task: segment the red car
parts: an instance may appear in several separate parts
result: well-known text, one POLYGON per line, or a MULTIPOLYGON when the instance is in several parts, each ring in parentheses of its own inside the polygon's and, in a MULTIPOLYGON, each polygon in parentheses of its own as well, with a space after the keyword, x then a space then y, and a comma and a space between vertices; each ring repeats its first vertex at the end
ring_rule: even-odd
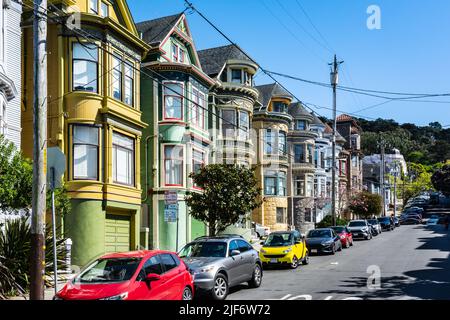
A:
POLYGON ((344 226, 333 226, 335 227, 331 227, 336 233, 340 238, 341 243, 344 248, 348 248, 351 246, 353 246, 353 239, 352 234, 348 228, 344 226))
POLYGON ((193 278, 184 262, 174 253, 166 251, 153 250, 151 251, 138 251, 105 255, 95 261, 69 282, 55 295, 54 300, 192 300, 194 292, 193 278))

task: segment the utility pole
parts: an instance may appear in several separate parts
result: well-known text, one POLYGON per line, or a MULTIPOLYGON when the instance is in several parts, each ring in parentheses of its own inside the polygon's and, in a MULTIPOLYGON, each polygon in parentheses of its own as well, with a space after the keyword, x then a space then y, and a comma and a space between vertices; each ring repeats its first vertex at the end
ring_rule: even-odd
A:
POLYGON ((398 168, 398 164, 396 161, 394 164, 394 218, 396 215, 396 210, 397 192, 397 182, 398 168))
POLYGON ((34 5, 34 19, 33 23, 34 43, 34 88, 33 121, 34 127, 33 135, 33 176, 32 199, 31 232, 31 267, 30 274, 31 278, 30 291, 30 300, 44 300, 45 251, 45 223, 46 201, 46 169, 47 135, 47 17, 46 19, 47 0, 35 0, 34 5))
POLYGON ((383 212, 383 216, 386 216, 385 194, 384 181, 384 171, 385 173, 384 166, 384 157, 385 147, 383 138, 381 136, 380 141, 380 149, 381 147, 380 156, 380 194, 382 197, 383 212))
POLYGON ((339 65, 343 63, 343 61, 338 62, 335 54, 333 63, 328 64, 332 66, 332 70, 330 74, 330 78, 331 84, 333 88, 333 124, 332 147, 332 222, 333 226, 336 225, 336 129, 337 125, 336 112, 336 90, 338 83, 338 69, 339 65))

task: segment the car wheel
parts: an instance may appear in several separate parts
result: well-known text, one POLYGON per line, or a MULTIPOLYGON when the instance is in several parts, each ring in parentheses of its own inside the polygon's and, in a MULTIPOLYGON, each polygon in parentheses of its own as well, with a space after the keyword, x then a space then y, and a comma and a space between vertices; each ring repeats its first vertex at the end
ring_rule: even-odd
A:
POLYGON ((290 265, 291 270, 292 269, 296 269, 298 266, 298 258, 295 256, 294 256, 290 265))
POLYGON ((224 300, 226 297, 228 293, 228 285, 226 277, 222 274, 218 274, 215 279, 214 282, 214 286, 212 290, 212 298, 215 300, 224 300))
POLYGON ((307 251, 304 258, 303 259, 302 264, 304 265, 308 265, 309 263, 309 251, 307 251))
POLYGON ((332 247, 332 251, 331 254, 334 255, 335 255, 336 251, 334 244, 332 247))
POLYGON ((184 291, 183 289, 182 300, 188 301, 193 300, 192 290, 188 287, 185 287, 184 291))
POLYGON ((262 279, 262 275, 263 275, 261 266, 258 264, 256 264, 254 269, 252 278, 248 283, 251 288, 257 288, 261 285, 262 279))
POLYGON ((350 246, 350 241, 347 239, 346 242, 345 247, 347 250, 350 246))

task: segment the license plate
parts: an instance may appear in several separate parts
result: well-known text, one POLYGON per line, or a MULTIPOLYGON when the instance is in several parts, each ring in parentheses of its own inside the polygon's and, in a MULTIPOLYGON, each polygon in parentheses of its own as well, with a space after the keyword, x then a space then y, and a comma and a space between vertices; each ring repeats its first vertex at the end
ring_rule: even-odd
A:
POLYGON ((269 261, 272 263, 278 263, 278 260, 275 258, 273 258, 269 261))
POLYGON ((311 253, 317 253, 317 249, 311 249, 311 253))

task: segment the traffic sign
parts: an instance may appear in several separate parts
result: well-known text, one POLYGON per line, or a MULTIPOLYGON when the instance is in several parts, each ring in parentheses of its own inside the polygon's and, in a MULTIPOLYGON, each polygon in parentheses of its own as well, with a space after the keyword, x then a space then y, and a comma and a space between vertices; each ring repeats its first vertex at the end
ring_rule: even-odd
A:
POLYGON ((177 204, 178 202, 178 195, 176 191, 165 191, 165 195, 164 193, 165 199, 165 203, 166 205, 171 204, 177 204))

